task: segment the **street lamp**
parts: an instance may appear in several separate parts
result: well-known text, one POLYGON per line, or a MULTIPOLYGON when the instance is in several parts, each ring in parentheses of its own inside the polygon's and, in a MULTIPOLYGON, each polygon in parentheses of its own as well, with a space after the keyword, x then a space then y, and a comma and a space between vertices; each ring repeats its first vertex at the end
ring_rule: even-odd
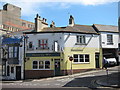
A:
POLYGON ((29 37, 25 35, 27 34, 23 34, 24 44, 24 59, 23 57, 24 63, 24 71, 23 69, 24 73, 24 81, 25 79, 25 66, 26 54, 26 49, 25 51, 26 47, 25 49, 26 45, 25 47, 26 41, 28 38, 29 37))

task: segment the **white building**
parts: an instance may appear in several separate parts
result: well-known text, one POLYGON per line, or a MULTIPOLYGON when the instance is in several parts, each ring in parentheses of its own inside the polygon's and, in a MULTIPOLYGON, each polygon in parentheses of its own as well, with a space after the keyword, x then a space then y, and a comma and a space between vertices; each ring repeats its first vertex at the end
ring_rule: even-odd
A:
POLYGON ((107 25, 94 24, 93 26, 96 31, 100 34, 100 45, 102 49, 103 55, 103 57, 110 58, 116 58, 118 63, 118 49, 119 35, 118 27, 117 26, 107 25))

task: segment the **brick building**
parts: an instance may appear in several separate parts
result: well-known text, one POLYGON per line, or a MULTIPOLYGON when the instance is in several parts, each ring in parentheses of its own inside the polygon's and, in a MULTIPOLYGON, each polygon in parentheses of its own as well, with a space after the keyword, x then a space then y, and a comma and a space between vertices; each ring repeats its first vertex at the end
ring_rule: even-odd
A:
POLYGON ((21 19, 21 8, 13 5, 11 4, 7 4, 9 3, 5 4, 3 7, 3 10, 0 10, 0 28, 14 32, 23 30, 27 29, 25 30, 29 29, 33 29, 34 27, 34 23, 24 20, 21 19))

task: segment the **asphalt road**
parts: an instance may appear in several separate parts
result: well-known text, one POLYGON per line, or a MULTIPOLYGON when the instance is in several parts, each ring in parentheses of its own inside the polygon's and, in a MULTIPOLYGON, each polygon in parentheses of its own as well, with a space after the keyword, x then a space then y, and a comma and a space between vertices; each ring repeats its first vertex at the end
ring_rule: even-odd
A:
MULTIPOLYGON (((96 81, 102 78, 107 77, 107 74, 105 70, 97 70, 97 72, 93 72, 82 75, 72 76, 67 77, 60 79, 62 78, 54 79, 43 79, 39 80, 41 79, 35 80, 27 80, 23 82, 7 83, 1 83, 2 85, 3 90, 5 89, 3 88, 13 88, 10 90, 14 90, 14 88, 21 88, 23 90, 23 88, 35 89, 36 90, 36 88, 61 88, 65 89, 68 88, 66 89, 70 88, 68 89, 73 88, 79 88, 83 90, 84 89, 90 90, 93 89, 91 90, 96 89, 103 90, 103 88, 109 90, 107 89, 112 90, 117 90, 116 88, 108 87, 104 87, 97 84, 96 81)), ((114 73, 115 70, 116 72, 117 68, 113 68, 115 69, 111 72, 109 72, 109 74, 114 73)), ((118 90, 120 90, 119 88, 118 90)))

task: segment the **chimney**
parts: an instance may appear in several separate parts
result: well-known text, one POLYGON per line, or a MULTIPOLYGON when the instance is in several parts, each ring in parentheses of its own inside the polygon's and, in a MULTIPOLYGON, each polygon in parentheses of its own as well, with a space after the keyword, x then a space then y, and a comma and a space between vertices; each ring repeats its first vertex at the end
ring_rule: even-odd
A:
POLYGON ((35 20, 35 31, 37 32, 42 31, 43 28, 48 27, 48 24, 46 22, 47 19, 43 18, 41 21, 41 17, 37 14, 35 20))
POLYGON ((51 28, 55 27, 55 22, 53 20, 52 23, 51 22, 50 27, 53 27, 51 28))
POLYGON ((75 22, 74 24, 74 19, 72 15, 70 15, 69 22, 69 26, 74 26, 75 22))

